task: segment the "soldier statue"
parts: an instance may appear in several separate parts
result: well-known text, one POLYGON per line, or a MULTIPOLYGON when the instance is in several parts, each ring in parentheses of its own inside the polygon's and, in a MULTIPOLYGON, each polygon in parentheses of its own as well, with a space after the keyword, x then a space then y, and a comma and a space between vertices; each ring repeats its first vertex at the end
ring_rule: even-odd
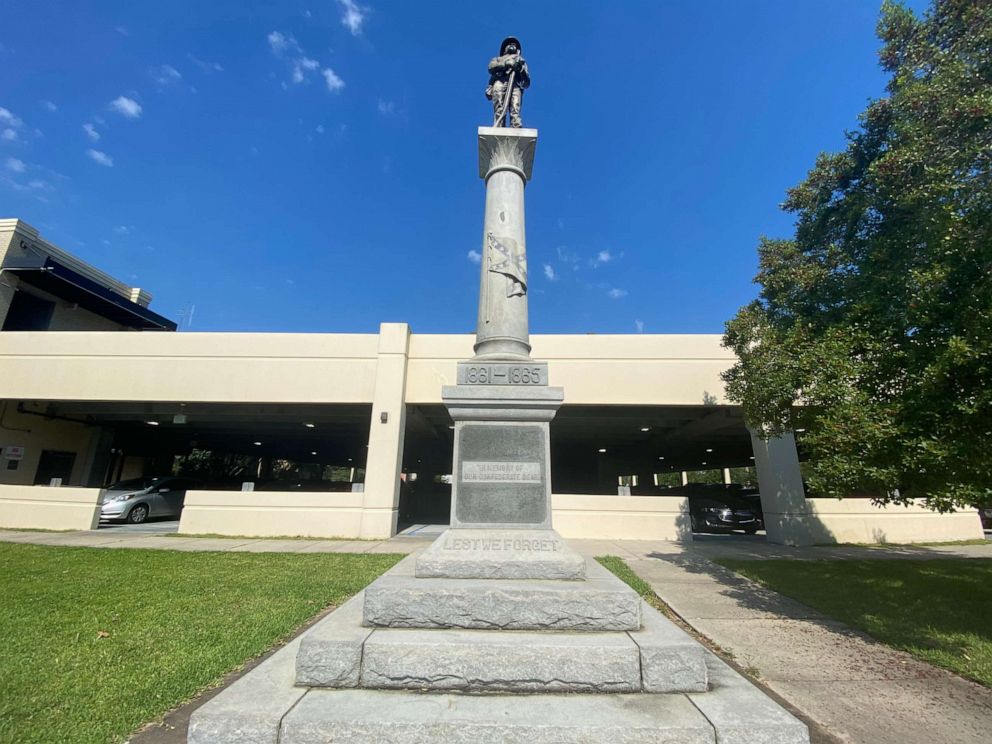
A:
POLYGON ((520 41, 514 37, 506 37, 501 44, 499 56, 491 60, 488 66, 490 77, 485 93, 487 98, 493 102, 494 110, 494 127, 505 127, 508 113, 511 127, 520 128, 522 124, 520 112, 523 92, 531 84, 527 65, 521 54, 520 41))

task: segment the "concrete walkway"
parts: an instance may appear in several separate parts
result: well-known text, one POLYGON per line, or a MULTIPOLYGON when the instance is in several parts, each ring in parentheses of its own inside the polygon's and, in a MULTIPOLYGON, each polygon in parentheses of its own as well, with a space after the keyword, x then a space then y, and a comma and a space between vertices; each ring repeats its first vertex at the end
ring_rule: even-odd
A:
POLYGON ((575 546, 588 553, 620 555, 695 630, 728 653, 741 668, 757 674, 760 683, 835 741, 880 744, 982 743, 992 741, 992 691, 874 641, 863 634, 710 562, 711 557, 823 559, 992 557, 992 545, 915 548, 782 548, 737 541, 702 540, 688 546, 630 541, 583 541, 575 546))
POLYGON ((15 542, 25 544, 114 548, 165 549, 183 551, 260 552, 282 552, 303 553, 326 552, 351 553, 409 553, 428 546, 434 537, 415 535, 410 537, 397 536, 388 540, 262 539, 257 538, 195 537, 168 536, 149 532, 117 532, 113 530, 101 530, 66 532, 45 532, 0 530, 0 541, 15 542))
MULTIPOLYGON (((984 743, 992 740, 992 691, 898 652, 807 607, 761 587, 713 563, 710 558, 875 559, 992 558, 992 541, 987 545, 789 548, 765 544, 761 537, 701 536, 692 544, 651 541, 571 540, 569 544, 587 555, 618 555, 652 586, 655 592, 701 635, 726 652, 793 711, 812 724, 813 741, 876 744, 984 743)), ((167 537, 156 531, 142 532, 105 530, 59 533, 0 530, 0 541, 47 545, 165 549, 196 551, 410 553, 427 546, 442 529, 423 525, 385 541, 167 537)))

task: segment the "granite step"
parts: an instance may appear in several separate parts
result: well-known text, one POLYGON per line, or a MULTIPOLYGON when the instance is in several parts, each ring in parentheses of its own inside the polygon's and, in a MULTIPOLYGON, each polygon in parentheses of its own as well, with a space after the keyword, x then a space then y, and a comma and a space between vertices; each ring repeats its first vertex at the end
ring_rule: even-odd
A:
POLYGON ((388 629, 374 631, 365 642, 361 662, 361 687, 386 689, 541 692, 574 692, 597 693, 635 692, 641 690, 640 650, 626 633, 595 633, 458 630, 404 630, 388 629))
POLYGON ((521 630, 612 631, 637 630, 641 625, 641 600, 634 591, 590 557, 585 566, 586 580, 576 581, 525 579, 470 579, 414 578, 412 561, 404 561, 365 590, 364 623, 369 626, 396 628, 459 628, 521 630))
POLYGON ((585 576, 586 563, 582 555, 567 545, 558 533, 551 529, 469 529, 449 528, 416 559, 416 574, 418 578, 583 580, 585 576))
MULTIPOLYGON (((568 695, 490 695, 430 694, 368 690, 315 690, 308 693, 283 719, 278 744, 379 744, 478 744, 483 741, 504 744, 562 744, 566 742, 609 742, 613 744, 715 744, 714 726, 685 696, 641 695, 572 696, 568 695)), ((733 739, 744 743, 749 739, 733 739)))

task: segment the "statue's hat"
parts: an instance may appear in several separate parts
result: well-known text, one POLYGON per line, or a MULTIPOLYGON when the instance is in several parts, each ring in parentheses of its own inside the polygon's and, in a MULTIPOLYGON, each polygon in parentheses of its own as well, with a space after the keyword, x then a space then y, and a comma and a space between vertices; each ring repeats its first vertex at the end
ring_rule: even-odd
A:
POLYGON ((499 55, 501 56, 505 54, 506 47, 511 43, 515 43, 519 52, 522 48, 520 42, 516 37, 509 36, 505 38, 502 42, 500 46, 500 50, 499 55))

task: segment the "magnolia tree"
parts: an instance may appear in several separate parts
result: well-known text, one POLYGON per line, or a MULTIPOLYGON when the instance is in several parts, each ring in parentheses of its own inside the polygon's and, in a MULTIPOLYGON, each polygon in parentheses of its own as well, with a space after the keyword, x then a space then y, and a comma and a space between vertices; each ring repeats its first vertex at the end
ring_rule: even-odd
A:
POLYGON ((730 399, 742 405, 747 420, 768 435, 802 427, 807 481, 816 493, 841 496, 866 489, 885 502, 922 498, 939 511, 992 499, 992 66, 992 4, 986 0, 938 0, 921 18, 900 4, 885 2, 878 26, 881 65, 890 75, 886 97, 869 104, 843 152, 820 155, 806 179, 790 191, 783 208, 796 216, 795 236, 787 240, 762 239, 759 246, 759 298, 743 308, 727 325, 724 344, 736 352, 739 361, 724 375, 730 399))

